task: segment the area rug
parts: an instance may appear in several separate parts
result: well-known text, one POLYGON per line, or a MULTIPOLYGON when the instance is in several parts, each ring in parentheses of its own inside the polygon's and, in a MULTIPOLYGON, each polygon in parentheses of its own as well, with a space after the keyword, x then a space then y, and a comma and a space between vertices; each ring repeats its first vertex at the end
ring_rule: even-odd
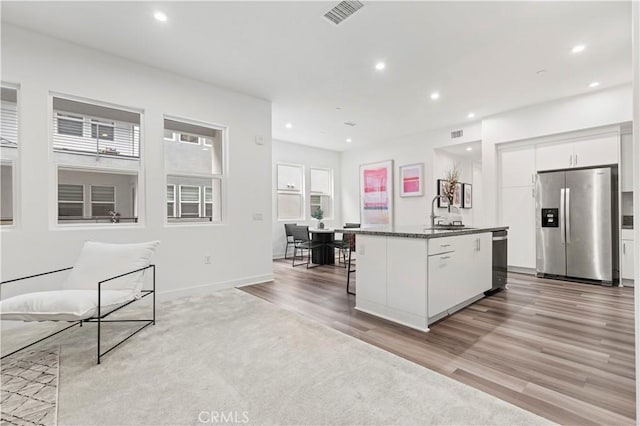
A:
MULTIPOLYGON (((88 324, 61 334, 60 383, 58 420, 61 425, 176 425, 225 423, 303 425, 376 425, 380 424, 461 425, 534 425, 549 424, 546 420, 503 401, 325 326, 301 315, 284 310, 271 303, 232 288, 201 297, 190 297, 158 304, 157 324, 146 329, 106 356, 100 365, 95 364, 95 327, 88 324)), ((113 324, 113 328, 102 330, 105 337, 124 331, 113 324)))
POLYGON ((55 345, 48 348, 20 352, 2 360, 0 371, 1 389, 1 401, 0 405, 1 419, 3 425, 56 425, 59 369, 59 346, 55 345))

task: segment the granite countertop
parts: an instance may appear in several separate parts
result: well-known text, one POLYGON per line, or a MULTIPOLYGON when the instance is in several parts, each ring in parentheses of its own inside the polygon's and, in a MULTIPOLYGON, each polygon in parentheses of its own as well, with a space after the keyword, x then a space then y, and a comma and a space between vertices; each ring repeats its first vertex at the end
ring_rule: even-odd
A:
POLYGON ((427 227, 415 226, 395 226, 397 227, 369 228, 351 228, 336 230, 338 232, 362 235, 389 236, 411 238, 422 238, 426 239, 455 236, 489 232, 507 230, 508 226, 468 228, 464 227, 452 230, 448 229, 432 229, 427 227))

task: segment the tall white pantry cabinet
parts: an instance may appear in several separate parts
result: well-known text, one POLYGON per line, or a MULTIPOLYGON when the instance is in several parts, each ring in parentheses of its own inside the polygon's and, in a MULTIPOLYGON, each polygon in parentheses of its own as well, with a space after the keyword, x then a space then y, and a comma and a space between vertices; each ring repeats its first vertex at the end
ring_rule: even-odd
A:
POLYGON ((515 269, 536 270, 536 236, 535 185, 537 172, 542 171, 619 164, 620 132, 616 130, 608 130, 572 138, 566 137, 553 141, 547 139, 544 143, 522 142, 515 144, 507 144, 499 148, 498 158, 499 168, 499 199, 500 225, 509 226, 508 266, 515 269))

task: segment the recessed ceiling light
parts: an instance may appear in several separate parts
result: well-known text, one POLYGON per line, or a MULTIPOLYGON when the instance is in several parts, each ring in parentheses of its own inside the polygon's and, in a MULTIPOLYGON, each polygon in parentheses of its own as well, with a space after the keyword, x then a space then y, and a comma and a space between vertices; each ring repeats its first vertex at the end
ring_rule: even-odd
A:
POLYGON ((385 69, 386 65, 384 62, 379 62, 375 64, 375 69, 380 71, 381 70, 385 69))
POLYGON ((160 11, 155 11, 154 14, 154 18, 159 21, 162 22, 166 22, 168 19, 167 15, 164 12, 160 11))
POLYGON ((466 151, 472 151, 473 148, 472 147, 468 147, 467 146, 466 151))
POLYGON ((466 116, 471 119, 475 117, 475 113, 471 112, 466 116))
POLYGON ((352 141, 352 139, 351 138, 347 138, 346 141, 347 143, 351 143, 352 141))
POLYGON ((584 51, 586 47, 585 45, 579 44, 581 45, 577 45, 572 48, 571 53, 575 54, 584 51))
POLYGON ((595 81, 589 84, 590 89, 591 88, 594 88, 599 86, 600 84, 599 82, 595 81))
POLYGON ((440 94, 437 92, 433 92, 430 96, 430 97, 432 100, 436 100, 440 98, 440 94))
POLYGON ((286 123, 285 126, 287 129, 291 129, 292 127, 292 123, 286 123))

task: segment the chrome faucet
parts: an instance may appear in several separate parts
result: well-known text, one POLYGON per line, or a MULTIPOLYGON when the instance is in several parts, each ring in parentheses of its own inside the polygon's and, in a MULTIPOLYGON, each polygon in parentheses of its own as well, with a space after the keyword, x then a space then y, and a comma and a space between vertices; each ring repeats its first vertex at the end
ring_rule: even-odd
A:
POLYGON ((447 197, 443 195, 437 195, 433 198, 432 202, 431 207, 430 221, 431 219, 431 228, 435 228, 435 219, 442 216, 436 216, 434 212, 434 206, 437 199, 441 198, 444 200, 448 201, 447 197))

